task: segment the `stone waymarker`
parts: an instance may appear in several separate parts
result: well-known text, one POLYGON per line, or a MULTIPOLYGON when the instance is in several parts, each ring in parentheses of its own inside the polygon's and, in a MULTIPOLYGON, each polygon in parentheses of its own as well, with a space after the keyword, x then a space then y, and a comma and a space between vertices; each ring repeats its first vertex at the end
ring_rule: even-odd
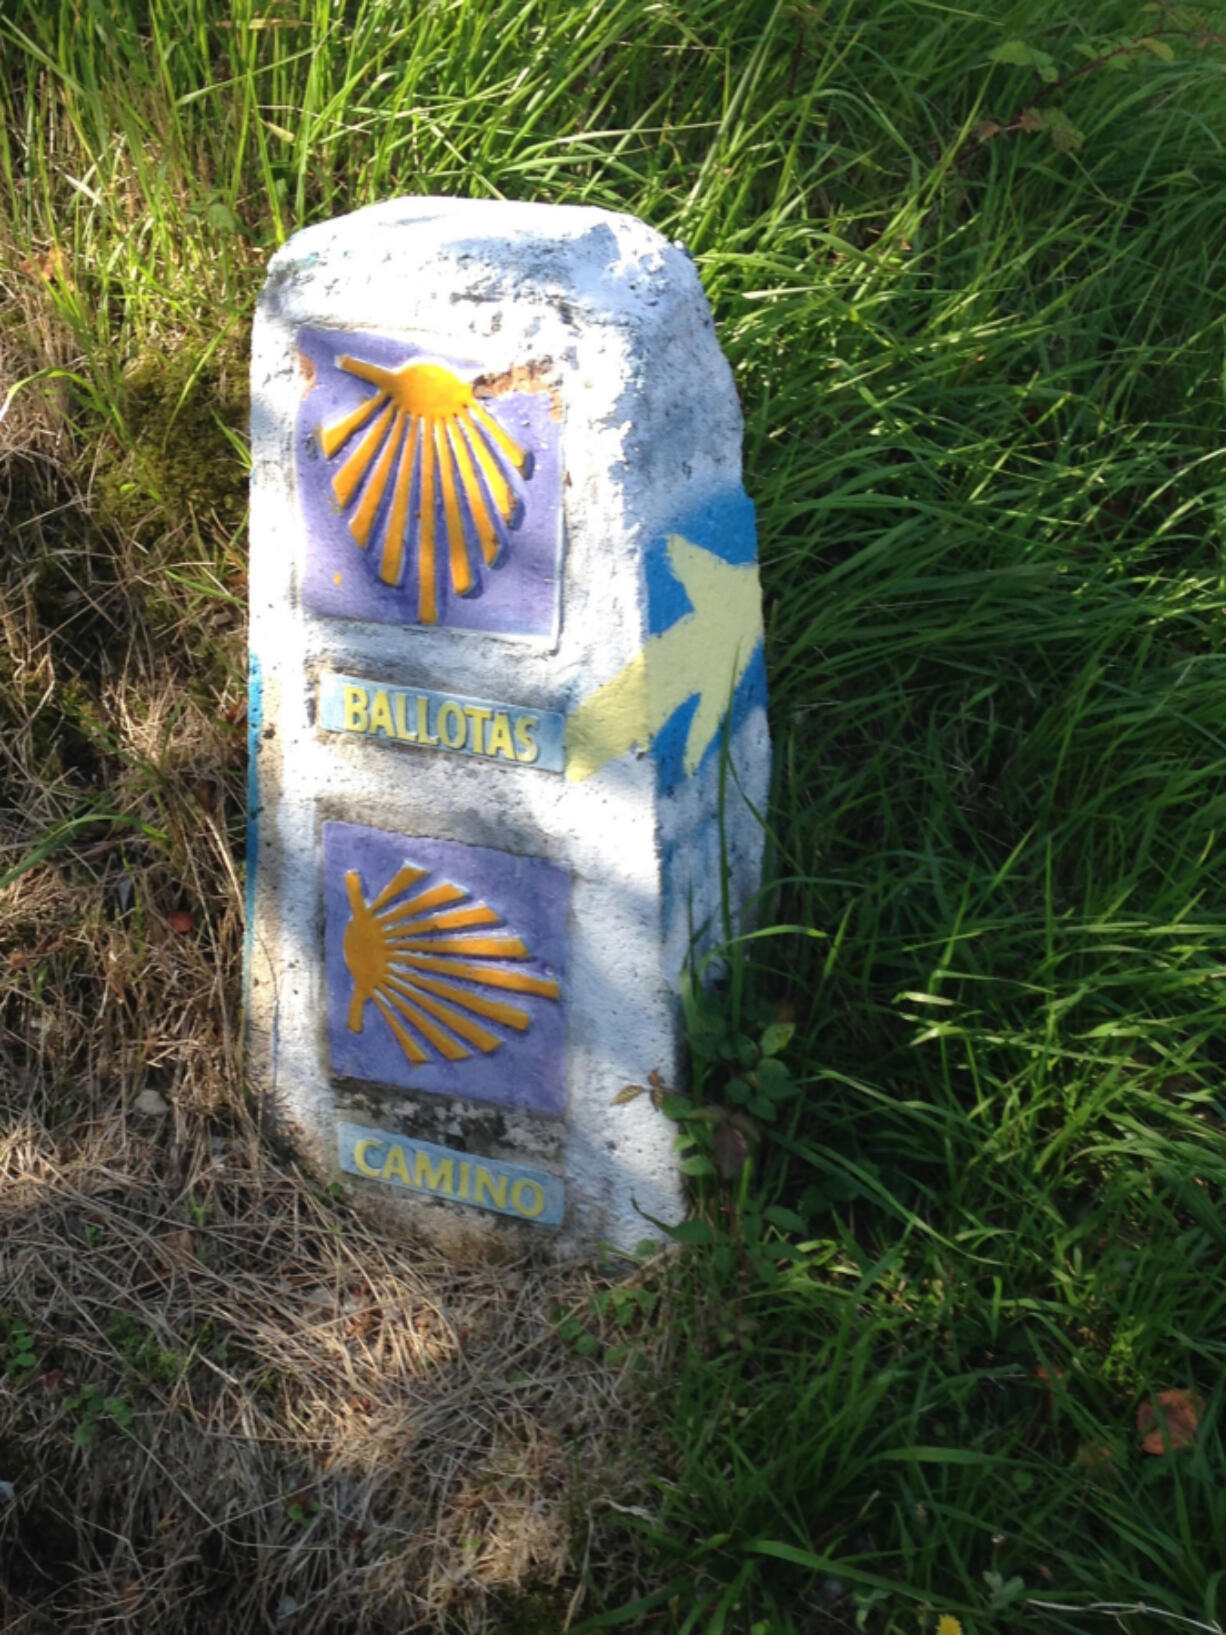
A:
POLYGON ((572 1251, 602 1240, 629 1247, 682 1212, 672 1128, 646 1096, 617 1104, 623 1086, 679 1072, 679 989, 690 946, 721 934, 724 888, 735 911, 758 887, 769 762, 753 510, 740 485, 740 410, 691 260, 637 220, 592 209, 418 198, 377 206, 301 232, 274 257, 254 328, 251 591, 252 763, 248 971, 249 1060, 254 1084, 297 1149, 324 1175, 343 1173, 358 1198, 459 1249, 510 1232, 572 1251))

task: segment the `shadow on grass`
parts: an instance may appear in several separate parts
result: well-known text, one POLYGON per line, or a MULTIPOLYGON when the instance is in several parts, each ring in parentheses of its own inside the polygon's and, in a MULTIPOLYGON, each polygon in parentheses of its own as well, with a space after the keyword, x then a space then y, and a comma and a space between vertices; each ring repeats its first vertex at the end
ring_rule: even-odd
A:
POLYGON ((28 425, 26 446, 7 464, 15 547, 7 559, 4 606, 10 639, 0 834, 0 957, 5 975, 0 1040, 0 1600, 7 1635, 59 1630, 389 1631, 559 1626, 581 1603, 579 1566, 603 1501, 631 1502, 643 1479, 630 1358, 610 1367, 602 1344, 582 1356, 557 1336, 558 1310, 584 1309, 596 1284, 591 1269, 518 1261, 456 1265, 414 1244, 385 1242, 267 1145, 243 1099, 238 1011, 245 768, 241 603, 224 591, 225 519, 209 518, 213 556, 193 566, 174 532, 110 532, 88 521, 87 496, 28 425), (147 601, 152 579, 184 596, 169 628, 147 601), (195 672, 201 641, 216 661, 195 672))

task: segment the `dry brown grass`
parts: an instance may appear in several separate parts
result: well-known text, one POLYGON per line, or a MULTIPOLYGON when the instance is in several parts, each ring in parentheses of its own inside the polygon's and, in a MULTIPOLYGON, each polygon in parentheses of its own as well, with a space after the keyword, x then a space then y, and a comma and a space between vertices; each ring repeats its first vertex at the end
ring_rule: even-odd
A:
POLYGON ((556 1627, 563 1627, 588 1513, 609 1497, 623 1503, 635 1481, 622 1379, 599 1363, 578 1359, 556 1340, 549 1314, 557 1303, 581 1304, 592 1284, 584 1269, 452 1268, 410 1247, 382 1243, 338 1213, 291 1169, 273 1167, 250 1125, 224 1137, 179 1107, 161 1118, 127 1115, 55 1133, 33 1118, 14 1123, 4 1144, 4 1310, 34 1331, 38 1368, 0 1389, 3 1473, 15 1490, 2 1524, 7 1563, 5 1630, 361 1630, 498 1627, 508 1601, 528 1589, 558 1589, 556 1627), (101 1415, 102 1427, 87 1448, 73 1446, 81 1386, 91 1382, 132 1409, 129 1429, 101 1415))
MULTIPOLYGON (((169 501, 129 448, 83 447, 53 380, 0 423, 0 485, 8 521, 0 600, 7 655, 0 672, 0 897, 0 1622, 7 1635, 108 1631, 196 1632, 562 1629, 582 1606, 582 1562, 623 1547, 604 1528, 591 1555, 593 1519, 642 1500, 633 1367, 578 1355, 556 1335, 556 1310, 586 1308, 596 1275, 584 1266, 452 1266, 414 1244, 384 1242, 265 1143, 243 1092, 238 1000, 244 772, 242 610, 228 518, 169 501), (135 483, 133 505, 108 514, 100 500, 135 483), (20 1364, 22 1332, 31 1336, 34 1364, 20 1364)), ((9 328, 0 366, 12 380, 38 361, 71 365, 71 344, 38 294, 44 269, 9 267, 30 321, 9 328)), ((149 439, 173 488, 175 445, 161 434, 149 439)), ((659 1365, 648 1335, 634 1357, 659 1365)))

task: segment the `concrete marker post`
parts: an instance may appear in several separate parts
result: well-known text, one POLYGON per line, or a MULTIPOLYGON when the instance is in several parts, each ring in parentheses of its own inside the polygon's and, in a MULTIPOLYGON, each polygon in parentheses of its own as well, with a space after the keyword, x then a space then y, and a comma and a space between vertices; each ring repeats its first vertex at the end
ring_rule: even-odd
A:
POLYGON ((507 1236, 573 1254, 603 1241, 628 1249, 683 1210, 671 1125, 645 1096, 618 1105, 618 1092, 655 1074, 674 1084, 681 1067, 679 988, 690 947, 718 940, 724 884, 737 912, 759 887, 769 760, 753 509, 741 486, 739 407, 692 261, 638 220, 594 209, 430 198, 395 200, 299 232, 272 260, 254 332, 251 607, 252 749, 246 1005, 250 1080, 288 1139, 321 1176, 343 1177, 366 1208, 461 1253, 488 1252, 507 1236), (718 820, 722 747, 729 755, 722 842, 718 820))

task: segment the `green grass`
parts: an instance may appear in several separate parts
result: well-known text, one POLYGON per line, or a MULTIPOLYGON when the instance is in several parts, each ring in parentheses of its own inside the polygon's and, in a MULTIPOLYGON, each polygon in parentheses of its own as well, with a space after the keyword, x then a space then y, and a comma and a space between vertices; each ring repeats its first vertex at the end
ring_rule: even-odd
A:
POLYGON ((17 559, 45 628, 64 584, 85 586, 91 612, 59 639, 49 732, 27 761, 60 795, 34 808, 15 785, 3 864, 76 842, 71 732, 84 736, 173 865, 175 816, 147 799, 160 774, 106 762, 105 632, 118 622, 206 705, 238 680, 242 533, 232 500, 243 471, 235 381, 263 261, 294 227, 402 191, 587 202, 638 213, 694 251, 746 407, 746 480, 759 508, 778 777, 765 925, 805 926, 737 950, 730 1039, 696 1033, 696 1093, 725 1106, 738 1042, 783 1007, 797 1028, 784 1056, 800 1092, 752 1130, 753 1179, 699 1184, 713 1242, 688 1250, 666 1303, 673 1359, 656 1402, 659 1481, 637 1529, 650 1553, 646 1583, 588 1571, 596 1626, 702 1632, 917 1631, 954 1612, 969 1630, 1112 1628, 1102 1601, 1150 1607, 1119 1621, 1132 1632, 1226 1622, 1226 1485, 1221 1428, 1226 1352, 1226 861, 1226 657, 1222 653, 1226 234, 1226 49, 1180 8, 1093 7, 1092 32, 1049 0, 1020 5, 683 3, 456 0, 446 4, 15 0, 1 28, 0 226, 19 303, 0 328, 15 373, 61 372, 14 397, 11 426, 38 390, 53 389, 70 446, 45 455, 36 416, 17 454, 17 559), (1012 123, 1041 88, 1030 69, 989 60, 1001 43, 1023 37, 1068 73, 1114 42, 1171 30, 1038 99, 1064 109, 1084 140, 1065 152, 1043 131, 976 135, 980 122, 1012 123), (1139 1450, 1137 1404, 1166 1388, 1205 1397, 1197 1445, 1157 1458, 1139 1450), (41 519, 67 483, 85 511, 84 544, 41 519), (174 383, 149 409, 149 371, 174 383))

